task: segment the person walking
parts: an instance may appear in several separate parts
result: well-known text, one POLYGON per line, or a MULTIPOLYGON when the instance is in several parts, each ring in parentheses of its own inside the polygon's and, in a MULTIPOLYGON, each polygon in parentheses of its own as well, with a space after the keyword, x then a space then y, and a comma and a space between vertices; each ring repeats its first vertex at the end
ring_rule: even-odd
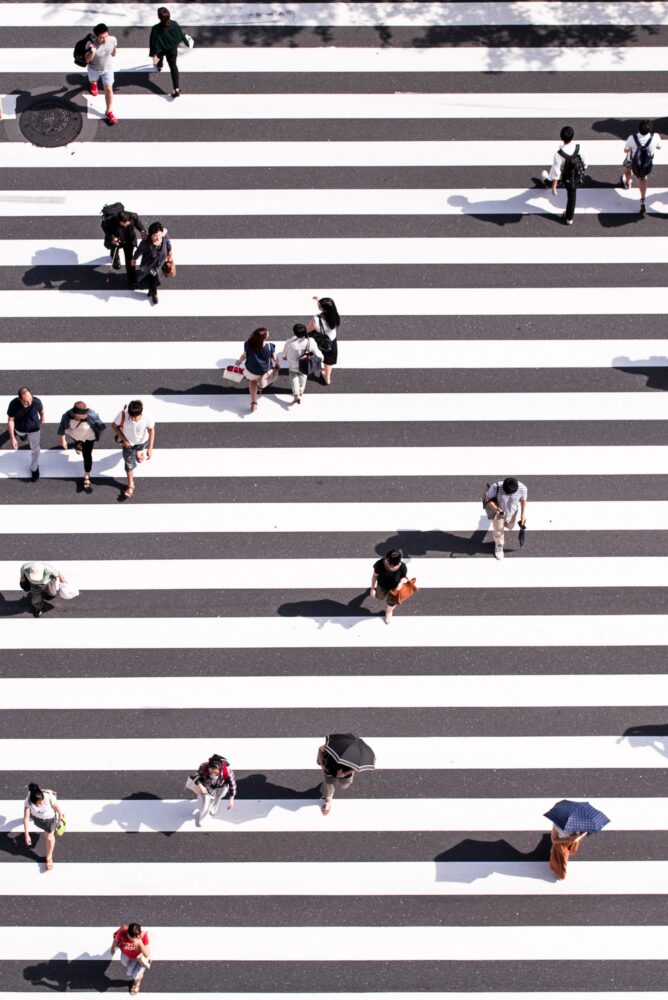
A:
POLYGON ((61 583, 67 582, 63 574, 48 564, 37 562, 27 562, 21 566, 20 573, 19 585, 22 590, 29 593, 33 616, 40 617, 44 609, 45 597, 54 598, 58 593, 61 583))
POLYGON ((318 305, 318 314, 314 315, 307 325, 307 333, 312 334, 323 356, 322 382, 327 385, 331 384, 332 367, 338 363, 338 330, 342 322, 333 300, 328 297, 321 298, 313 296, 318 305))
POLYGON ((554 823, 551 833, 550 867, 558 879, 562 880, 566 877, 568 861, 578 850, 583 839, 587 836, 587 832, 568 832, 563 830, 554 823))
POLYGON ((213 817, 217 814, 221 799, 228 796, 227 810, 232 811, 237 790, 235 775, 227 760, 218 754, 213 754, 208 760, 200 764, 196 775, 192 776, 190 787, 194 787, 197 797, 198 808, 196 822, 199 827, 208 813, 213 817))
POLYGON ((188 41, 184 33, 177 22, 172 19, 169 9, 165 7, 159 7, 157 11, 158 21, 151 30, 149 42, 149 54, 158 71, 162 71, 165 57, 170 70, 172 85, 171 97, 176 98, 180 95, 180 76, 177 63, 178 47, 180 41, 187 45, 188 41))
POLYGON ((120 926, 113 934, 110 950, 112 958, 118 948, 121 954, 121 961, 132 981, 129 991, 131 995, 138 995, 146 969, 150 967, 150 941, 148 932, 143 930, 139 923, 134 922, 120 926))
POLYGON ((123 250, 127 277, 130 288, 135 285, 135 273, 132 262, 134 252, 139 240, 146 238, 147 234, 144 224, 137 214, 123 210, 114 215, 103 217, 101 224, 105 236, 104 245, 110 251, 113 270, 120 270, 120 251, 123 250))
POLYGON ((40 830, 45 833, 46 849, 45 865, 47 872, 54 868, 53 855, 55 844, 55 831, 64 820, 64 816, 54 791, 47 789, 41 789, 39 785, 31 782, 28 786, 29 793, 24 802, 23 822, 26 847, 32 847, 32 841, 29 830, 30 821, 40 830))
POLYGON ((336 790, 344 791, 350 787, 354 779, 354 769, 341 766, 328 752, 324 744, 318 749, 317 758, 317 763, 321 769, 322 773, 321 787, 322 811, 325 816, 331 812, 331 804, 336 790))
POLYGON ((106 120, 111 126, 119 123, 112 110, 113 98, 114 73, 112 60, 117 55, 117 40, 115 36, 109 34, 106 24, 100 23, 93 28, 93 37, 87 43, 84 57, 87 64, 87 70, 90 94, 94 97, 98 96, 98 82, 101 80, 104 89, 106 106, 106 120))
POLYGON ((639 215, 644 216, 646 212, 646 205, 647 179, 653 168, 653 161, 656 151, 661 148, 660 134, 652 131, 652 123, 648 120, 642 120, 639 124, 637 133, 630 135, 626 140, 624 150, 625 156, 621 180, 622 186, 626 189, 631 189, 634 176, 637 180, 640 196, 640 204, 639 215))
POLYGON ((112 425, 121 444, 125 471, 128 479, 127 487, 121 495, 120 499, 124 500, 131 499, 135 492, 134 477, 134 471, 139 463, 152 458, 155 436, 155 421, 152 415, 145 411, 141 400, 132 400, 116 417, 112 425))
POLYGON ((95 411, 89 408, 85 402, 80 400, 75 402, 72 408, 64 413, 61 419, 58 430, 61 448, 66 450, 68 446, 67 438, 70 437, 75 443, 75 452, 83 457, 84 474, 82 484, 83 490, 88 494, 92 493, 90 474, 92 470, 92 455, 95 443, 106 426, 95 411))
POLYGON ((483 496, 483 505, 493 528, 494 552, 496 560, 504 559, 504 547, 505 531, 514 529, 518 511, 520 515, 519 525, 523 528, 526 524, 526 509, 528 493, 526 486, 514 477, 507 477, 488 486, 483 496))
POLYGON ((257 327, 244 344, 243 352, 237 362, 237 366, 244 366, 244 375, 248 381, 251 403, 250 412, 255 412, 257 408, 257 396, 273 379, 270 373, 274 373, 275 378, 278 374, 278 361, 275 344, 268 342, 269 332, 265 327, 257 327))
POLYGON ((300 358, 307 352, 312 352, 320 357, 320 353, 315 343, 307 334, 306 327, 302 324, 295 324, 293 328, 293 334, 285 343, 282 354, 282 358, 287 361, 291 388, 293 395, 293 404, 300 404, 302 396, 305 390, 308 375, 300 369, 300 358))
POLYGON ((136 286, 140 286, 146 283, 150 300, 154 306, 158 303, 157 289, 160 285, 160 273, 165 265, 173 266, 172 245, 167 231, 161 222, 157 221, 150 224, 147 237, 142 240, 133 255, 131 264, 136 270, 136 286))
POLYGON ((586 164, 579 144, 574 143, 574 129, 570 126, 564 126, 560 132, 562 144, 555 153, 552 166, 550 171, 543 170, 541 176, 546 187, 551 187, 552 196, 556 197, 559 184, 563 186, 567 193, 567 205, 562 217, 566 225, 573 225, 576 203, 577 189, 583 183, 586 164))
POLYGON ((393 593, 407 578, 407 568, 400 550, 393 549, 388 551, 383 558, 374 563, 370 591, 371 597, 386 601, 385 623, 390 624, 397 602, 393 593))
POLYGON ((19 440, 28 442, 31 454, 31 476, 33 483, 39 479, 39 462, 41 447, 41 426, 44 421, 44 409, 40 399, 32 395, 31 391, 26 385, 18 389, 17 395, 9 404, 7 411, 8 421, 8 431, 11 447, 16 451, 19 447, 19 440))

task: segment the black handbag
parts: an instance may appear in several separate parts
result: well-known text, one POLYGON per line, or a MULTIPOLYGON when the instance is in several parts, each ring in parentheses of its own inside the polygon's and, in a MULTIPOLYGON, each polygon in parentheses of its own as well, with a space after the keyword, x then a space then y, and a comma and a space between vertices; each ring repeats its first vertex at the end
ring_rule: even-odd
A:
POLYGON ((310 341, 308 341, 306 350, 299 358, 299 372, 307 376, 319 374, 321 365, 320 359, 315 353, 310 350, 310 341))

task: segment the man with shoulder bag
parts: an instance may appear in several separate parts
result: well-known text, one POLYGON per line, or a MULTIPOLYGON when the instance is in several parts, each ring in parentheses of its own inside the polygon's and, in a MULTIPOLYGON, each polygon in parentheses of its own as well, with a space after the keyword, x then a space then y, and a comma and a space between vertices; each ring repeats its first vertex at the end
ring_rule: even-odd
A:
POLYGON ((487 484, 487 488, 482 497, 482 503, 488 518, 493 525, 494 555, 497 560, 502 560, 504 556, 504 543, 505 531, 514 529, 518 511, 520 515, 519 523, 521 528, 526 527, 526 508, 528 492, 526 486, 514 477, 507 477, 492 484, 487 484))

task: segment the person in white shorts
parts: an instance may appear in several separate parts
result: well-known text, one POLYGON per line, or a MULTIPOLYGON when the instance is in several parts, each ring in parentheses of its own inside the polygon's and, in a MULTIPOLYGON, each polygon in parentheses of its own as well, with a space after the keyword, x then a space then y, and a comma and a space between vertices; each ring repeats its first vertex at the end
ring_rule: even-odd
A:
POLYGON ((623 172, 621 178, 622 185, 626 190, 632 187, 634 176, 637 181, 640 194, 640 215, 645 215, 646 205, 647 179, 653 167, 653 159, 656 151, 662 147, 659 134, 652 131, 652 124, 648 119, 639 123, 638 131, 627 138, 624 149, 625 158, 623 164, 623 172))
POLYGON ((94 39, 90 39, 86 47, 85 58, 87 65, 90 92, 93 97, 98 96, 98 81, 101 80, 105 92, 106 108, 106 119, 110 125, 116 125, 118 121, 112 110, 114 75, 112 59, 116 56, 117 48, 117 38, 109 34, 107 26, 101 22, 93 30, 94 39))

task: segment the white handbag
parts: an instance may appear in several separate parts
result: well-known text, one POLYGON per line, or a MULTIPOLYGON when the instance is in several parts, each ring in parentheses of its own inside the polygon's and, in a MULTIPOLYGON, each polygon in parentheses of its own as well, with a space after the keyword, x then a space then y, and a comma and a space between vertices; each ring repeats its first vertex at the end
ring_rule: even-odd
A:
POLYGON ((187 33, 184 34, 184 35, 187 47, 190 49, 194 48, 195 43, 193 37, 187 33))
POLYGON ((199 787, 193 777, 189 776, 187 779, 185 786, 185 789, 199 796, 202 794, 201 788, 199 787))
POLYGON ((68 581, 64 581, 60 583, 58 594, 62 599, 69 600, 73 599, 79 596, 80 592, 75 586, 68 581))
POLYGON ((236 383, 242 382, 244 379, 244 374, 243 369, 237 366, 228 365, 223 372, 223 378, 236 383))

